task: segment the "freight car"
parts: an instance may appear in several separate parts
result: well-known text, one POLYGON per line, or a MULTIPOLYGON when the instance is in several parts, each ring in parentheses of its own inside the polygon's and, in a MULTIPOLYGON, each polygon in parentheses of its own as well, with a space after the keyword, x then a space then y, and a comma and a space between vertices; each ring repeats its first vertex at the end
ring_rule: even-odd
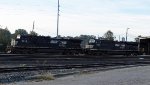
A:
POLYGON ((86 54, 91 55, 106 55, 104 54, 113 55, 137 55, 139 54, 138 47, 138 42, 126 42, 120 41, 104 40, 94 39, 90 39, 88 43, 88 45, 86 45, 86 54))
POLYGON ((8 47, 7 50, 8 53, 31 53, 29 54, 34 53, 45 53, 60 54, 74 54, 79 53, 83 50, 80 48, 80 44, 82 40, 78 39, 72 39, 56 38, 52 38, 48 36, 39 36, 27 35, 23 35, 21 36, 17 36, 17 39, 11 41, 11 46, 8 47))

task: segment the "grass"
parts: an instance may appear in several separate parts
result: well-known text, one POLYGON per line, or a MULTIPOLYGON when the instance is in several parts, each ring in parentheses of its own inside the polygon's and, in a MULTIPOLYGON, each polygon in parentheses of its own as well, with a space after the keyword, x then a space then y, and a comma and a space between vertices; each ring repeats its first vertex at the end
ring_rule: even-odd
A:
POLYGON ((36 82, 42 81, 46 81, 53 80, 55 79, 53 75, 48 73, 46 74, 36 76, 36 82))

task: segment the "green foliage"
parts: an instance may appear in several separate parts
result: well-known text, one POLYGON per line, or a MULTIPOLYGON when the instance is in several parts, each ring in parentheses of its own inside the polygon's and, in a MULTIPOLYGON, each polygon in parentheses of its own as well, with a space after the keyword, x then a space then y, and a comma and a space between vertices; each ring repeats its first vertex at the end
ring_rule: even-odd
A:
POLYGON ((104 37, 103 35, 104 39, 108 40, 112 40, 113 41, 114 40, 114 36, 112 31, 108 30, 104 35, 104 37))
POLYGON ((3 51, 5 51, 5 48, 8 47, 6 46, 10 44, 11 40, 11 35, 10 31, 6 28, 4 29, 0 28, 0 49, 1 53, 3 51))
POLYGON ((16 33, 12 34, 12 38, 15 39, 16 39, 17 35, 27 35, 29 33, 25 30, 23 29, 19 29, 15 30, 15 32, 16 33))
POLYGON ((30 31, 30 35, 38 36, 37 35, 39 34, 34 31, 30 31))

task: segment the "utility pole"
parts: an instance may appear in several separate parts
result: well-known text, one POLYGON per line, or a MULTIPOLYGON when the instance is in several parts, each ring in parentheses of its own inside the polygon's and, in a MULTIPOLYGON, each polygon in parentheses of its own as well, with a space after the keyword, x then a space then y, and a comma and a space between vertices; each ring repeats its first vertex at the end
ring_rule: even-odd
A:
POLYGON ((131 28, 127 28, 126 33, 126 41, 127 43, 128 31, 128 30, 131 28))
POLYGON ((60 8, 59 10, 60 5, 59 4, 59 0, 58 0, 58 4, 57 17, 57 39, 59 35, 59 17, 60 13, 59 15, 60 8))
POLYGON ((35 22, 36 21, 33 21, 33 25, 32 32, 34 31, 35 25, 34 26, 35 22))

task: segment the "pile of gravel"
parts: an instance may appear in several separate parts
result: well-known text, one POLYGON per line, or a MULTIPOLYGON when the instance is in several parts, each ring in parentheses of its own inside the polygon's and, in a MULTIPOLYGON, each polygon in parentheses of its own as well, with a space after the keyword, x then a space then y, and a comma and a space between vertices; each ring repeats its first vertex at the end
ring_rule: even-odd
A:
POLYGON ((4 73, 0 74, 0 84, 7 83, 17 82, 30 80, 31 78, 32 77, 36 75, 42 74, 42 72, 40 71, 30 71, 28 72, 16 72, 8 73, 4 73))
POLYGON ((51 74, 51 76, 56 77, 60 77, 73 74, 80 73, 84 71, 93 70, 93 68, 90 68, 86 69, 62 69, 48 70, 33 71, 20 72, 16 72, 6 73, 0 73, 0 84, 7 84, 16 82, 27 81, 32 81, 37 80, 39 76, 51 74))
POLYGON ((113 69, 120 68, 122 67, 117 67, 113 66, 115 67, 110 67, 104 68, 100 67, 94 68, 88 68, 72 69, 62 69, 48 70, 32 71, 18 72, 4 73, 0 73, 0 84, 7 84, 16 82, 20 82, 25 81, 23 82, 30 81, 38 81, 37 79, 45 78, 43 79, 45 80, 50 79, 52 77, 52 81, 54 76, 55 78, 56 76, 56 78, 65 76, 74 74, 83 73, 91 72, 96 71, 101 71, 113 69), (45 77, 45 75, 49 75, 50 74, 51 76, 45 77), (39 78, 40 77, 42 78, 39 78))

